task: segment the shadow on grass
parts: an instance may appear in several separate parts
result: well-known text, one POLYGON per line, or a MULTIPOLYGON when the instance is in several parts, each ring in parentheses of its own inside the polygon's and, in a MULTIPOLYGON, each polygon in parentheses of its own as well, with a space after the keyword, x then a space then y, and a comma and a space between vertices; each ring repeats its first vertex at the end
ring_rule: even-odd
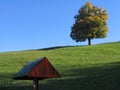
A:
POLYGON ((0 90, 32 90, 34 89, 30 86, 7 86, 3 87, 0 87, 0 90))
POLYGON ((68 70, 69 74, 66 74, 65 77, 64 77, 59 80, 54 80, 49 82, 49 86, 47 87, 42 87, 42 90, 57 90, 55 89, 60 90, 120 90, 120 64, 119 62, 117 63, 112 63, 106 64, 103 66, 99 66, 88 68, 81 68, 83 69, 79 68, 74 70, 74 69, 70 71, 69 72, 68 70), (66 78, 69 77, 71 78, 66 78))
MULTIPOLYGON (((40 83, 39 86, 40 90, 120 90, 120 63, 110 63, 108 64, 104 64, 104 66, 98 66, 98 65, 95 67, 83 68, 73 69, 69 71, 67 72, 69 73, 64 74, 62 78, 60 79, 49 79, 47 84, 40 83)), ((7 86, 3 85, 0 88, 0 90, 33 90, 32 85, 28 85, 24 86, 20 85, 17 86, 17 84, 12 84, 7 86)))
MULTIPOLYGON (((57 46, 45 48, 37 49, 30 50, 28 51, 39 50, 51 50, 64 48, 71 47, 77 47, 78 45, 73 46, 71 45, 72 46, 69 45, 67 46, 57 46)), ((82 46, 82 45, 81 44, 81 46, 82 46)))

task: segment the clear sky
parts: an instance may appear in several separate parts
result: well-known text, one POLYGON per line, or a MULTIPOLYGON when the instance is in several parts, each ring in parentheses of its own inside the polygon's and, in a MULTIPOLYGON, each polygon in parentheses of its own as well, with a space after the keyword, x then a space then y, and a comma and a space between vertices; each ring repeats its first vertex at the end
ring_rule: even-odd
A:
MULTIPOLYGON (((74 21, 75 21, 73 17, 77 14, 78 10, 85 4, 87 0, 0 0, 0 52, 15 51, 23 50, 36 49, 57 46, 76 45, 87 45, 87 41, 85 42, 81 42, 77 43, 70 38, 71 27, 74 23, 74 21)), ((108 26, 109 30, 108 35, 106 38, 102 39, 96 39, 92 40, 92 44, 96 44, 110 42, 120 41, 120 0, 114 0, 116 1, 108 0, 89 0, 93 5, 97 6, 98 7, 102 7, 107 10, 107 11, 109 15, 108 26)))

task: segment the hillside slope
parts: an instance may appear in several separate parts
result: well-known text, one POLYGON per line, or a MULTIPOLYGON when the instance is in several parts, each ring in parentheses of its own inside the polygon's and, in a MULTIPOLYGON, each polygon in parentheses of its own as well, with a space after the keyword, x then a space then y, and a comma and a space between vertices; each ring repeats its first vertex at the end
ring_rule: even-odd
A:
POLYGON ((38 50, 24 51, 12 52, 0 53, 0 90, 33 90, 32 85, 32 81, 17 81, 12 79, 13 76, 28 62, 32 61, 36 59, 44 56, 48 58, 49 60, 62 76, 62 78, 56 79, 49 79, 40 81, 39 88, 40 86, 40 90, 120 90, 120 42, 103 44, 87 46, 65 47, 60 48, 45 50, 38 50))

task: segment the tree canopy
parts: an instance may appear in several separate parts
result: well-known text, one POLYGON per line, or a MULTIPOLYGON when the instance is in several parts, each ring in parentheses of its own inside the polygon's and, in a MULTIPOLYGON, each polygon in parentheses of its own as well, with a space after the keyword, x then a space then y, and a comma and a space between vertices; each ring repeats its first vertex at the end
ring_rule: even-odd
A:
POLYGON ((71 30, 70 37, 77 42, 82 42, 88 40, 88 45, 91 45, 91 39, 98 38, 105 38, 107 35, 108 30, 107 23, 108 16, 107 11, 102 8, 97 8, 99 7, 94 6, 89 2, 87 2, 83 7, 82 6, 78 12, 78 16, 77 14, 74 18, 75 18, 75 24, 73 24, 73 27, 72 25, 71 30))

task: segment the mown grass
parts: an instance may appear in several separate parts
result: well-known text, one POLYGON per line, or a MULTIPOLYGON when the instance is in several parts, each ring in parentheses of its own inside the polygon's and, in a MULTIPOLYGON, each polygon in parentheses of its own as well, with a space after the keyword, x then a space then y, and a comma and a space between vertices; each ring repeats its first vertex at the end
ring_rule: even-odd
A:
POLYGON ((32 61, 36 59, 44 56, 48 58, 49 60, 62 76, 62 78, 54 79, 48 79, 40 81, 39 82, 39 86, 40 90, 120 90, 120 42, 103 44, 96 45, 86 46, 66 47, 42 50, 32 50, 26 51, 10 52, 0 53, 0 90, 33 90, 32 83, 32 81, 24 81, 14 80, 12 79, 17 72, 28 62, 32 61))

